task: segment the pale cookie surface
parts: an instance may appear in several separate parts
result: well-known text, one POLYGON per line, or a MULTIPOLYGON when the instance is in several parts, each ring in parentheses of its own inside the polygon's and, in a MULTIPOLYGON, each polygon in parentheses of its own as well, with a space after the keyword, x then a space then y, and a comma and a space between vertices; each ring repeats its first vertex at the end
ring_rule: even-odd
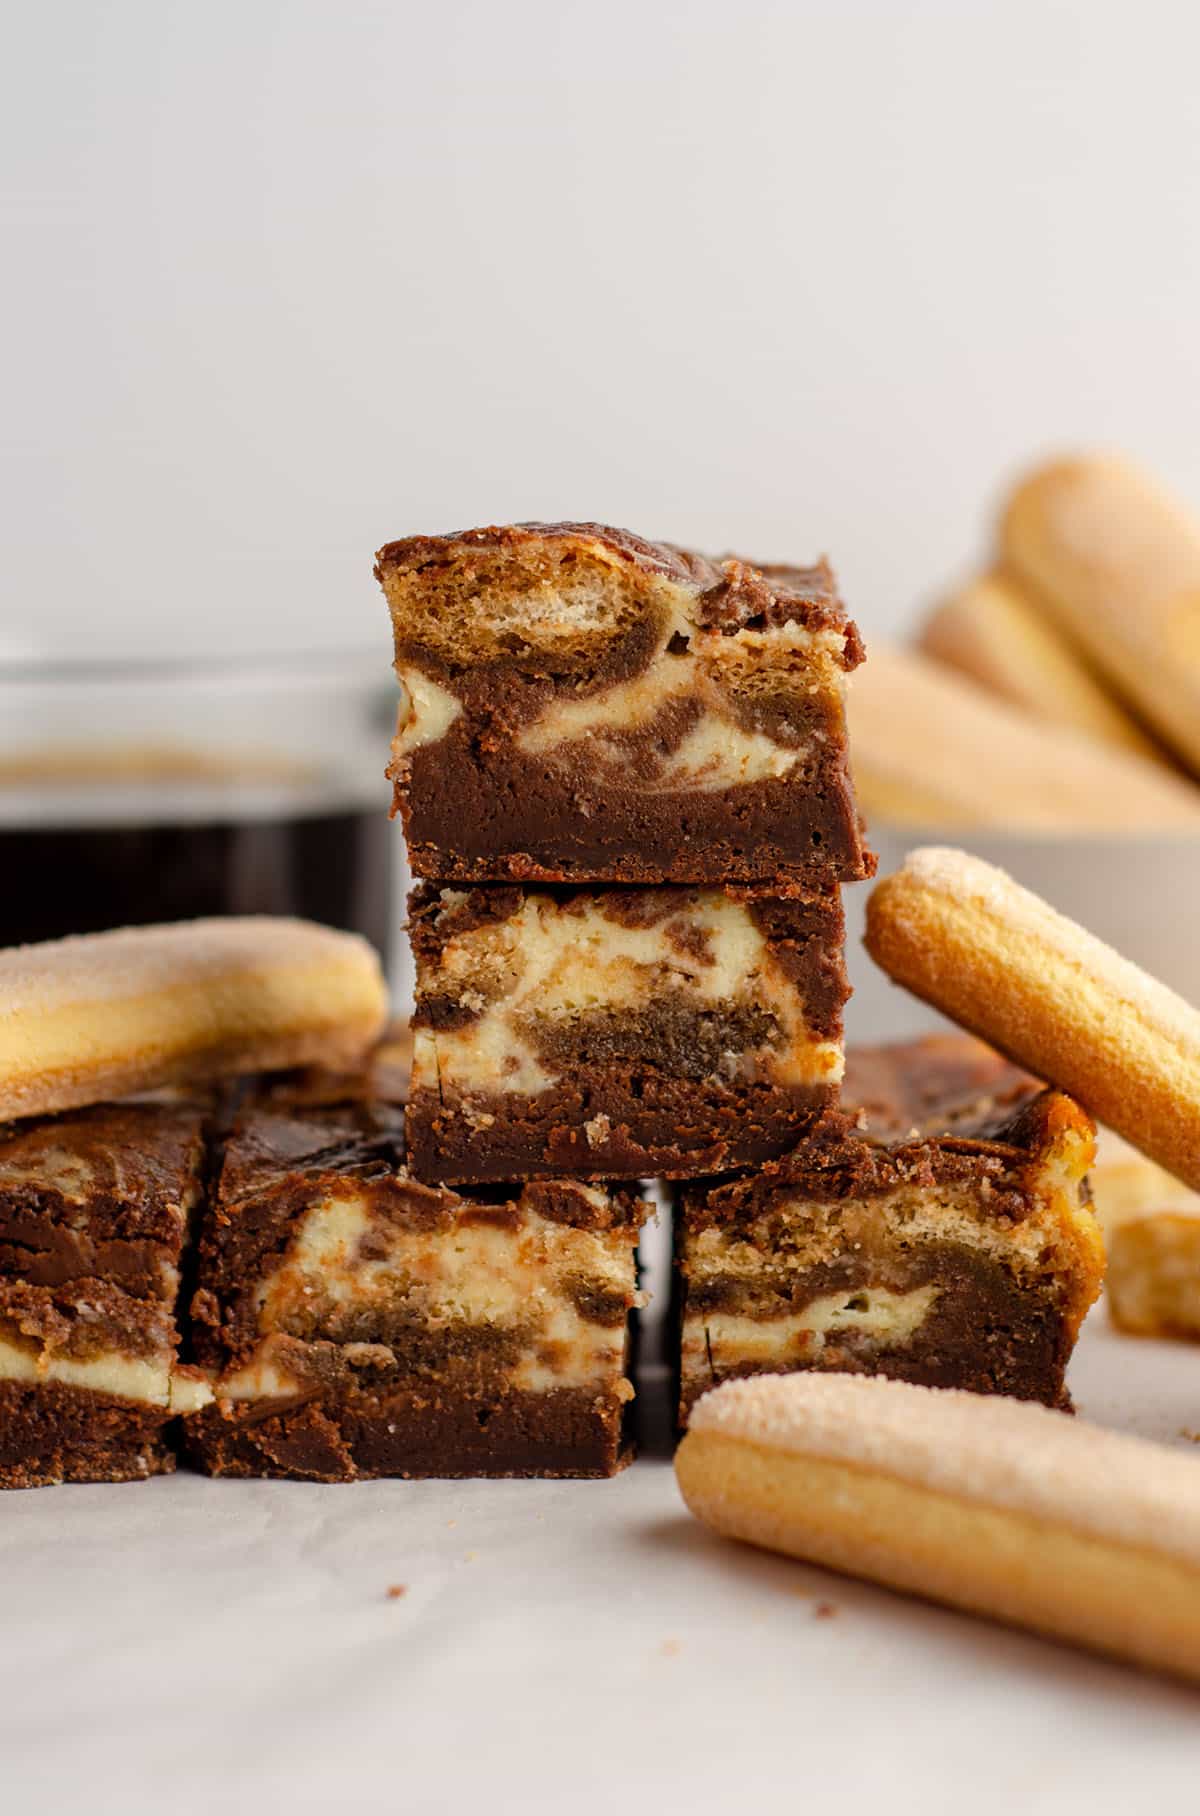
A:
POLYGON ((1111 682, 1191 768, 1200 773, 1200 522, 1142 473, 1122 460, 1092 457, 1062 459, 1035 472, 1016 490, 1003 515, 999 532, 1000 555, 1006 568, 1032 591, 1111 682))
POLYGON ((945 848, 926 848, 910 853, 902 869, 876 886, 868 903, 865 943, 871 955, 891 977, 962 1025, 986 1039, 1028 1070, 1073 1094, 1093 1114, 1189 1185, 1200 1188, 1200 1013, 1156 980, 1016 883, 1003 872, 962 852, 945 848))
POLYGON ((1164 761, 1164 754, 1089 667, 1035 599, 1010 577, 995 572, 977 575, 942 602, 925 622, 919 644, 925 653, 1042 720, 1068 727, 1147 758, 1164 761))
POLYGON ((699 1401, 675 1461, 679 1485, 690 1510, 721 1533, 1185 1676, 1200 1678, 1200 1464, 1190 1457, 1028 1404, 860 1376, 766 1376, 727 1384, 699 1401))
POLYGON ((228 1074, 311 1065, 350 1066, 359 1060, 385 1024, 386 992, 378 957, 359 937, 285 917, 229 917, 93 934, 0 951, 0 1120, 58 1111, 143 1091, 228 1074))
POLYGON ((1080 835, 1113 830, 1200 831, 1200 793, 1162 765, 1066 725, 1044 722, 951 668, 916 651, 873 642, 871 660, 853 677, 848 693, 851 759, 859 798, 866 813, 901 825, 963 829, 997 827, 1080 835))
POLYGON ((1106 1301, 1113 1323, 1126 1334, 1200 1341, 1200 1196, 1110 1132, 1104 1130, 1090 1178, 1096 1215, 1103 1231, 1107 1250, 1106 1301))

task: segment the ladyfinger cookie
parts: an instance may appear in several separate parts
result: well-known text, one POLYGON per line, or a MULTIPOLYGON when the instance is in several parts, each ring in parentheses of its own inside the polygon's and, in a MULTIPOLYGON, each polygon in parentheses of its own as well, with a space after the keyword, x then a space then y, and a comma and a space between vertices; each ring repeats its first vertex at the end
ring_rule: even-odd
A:
POLYGON ((0 951, 0 1121, 74 1108, 130 1094, 222 1075, 320 1064, 332 1068, 353 1066, 378 1035, 386 1019, 386 991, 378 958, 362 938, 303 921, 268 917, 229 917, 117 930, 0 951))
POLYGON ((865 812, 900 824, 960 828, 998 827, 1078 833, 1127 830, 1200 832, 1200 792, 1186 779, 1133 753, 1111 747, 1071 727, 1045 723, 919 652, 872 642, 871 659, 854 675, 848 694, 852 760, 859 800, 865 812))
POLYGON ((1057 461, 1036 472, 1017 488, 1002 516, 999 532, 1000 554, 1004 567, 1030 588, 1114 686, 1190 767, 1200 772, 1200 522, 1130 464, 1111 458, 1083 457, 1057 461))
POLYGON ((1165 761, 1165 754, 1104 684, 1042 606, 1015 581, 999 572, 979 574, 945 599, 926 620, 918 642, 922 651, 1041 720, 1073 728, 1091 737, 1146 758, 1165 761))
POLYGON ((853 1375, 759 1376, 726 1384, 701 1399, 675 1459, 679 1487, 692 1513, 721 1534, 1200 1682, 1200 1461, 1152 1443, 1100 1429, 1033 1404, 853 1375))
POLYGON ((994 867, 959 850, 931 847, 910 852, 901 869, 875 886, 867 905, 865 943, 870 954, 892 978, 1033 1073, 1075 1096, 1094 1115, 1193 1188, 1200 1189, 1200 1011, 994 867))

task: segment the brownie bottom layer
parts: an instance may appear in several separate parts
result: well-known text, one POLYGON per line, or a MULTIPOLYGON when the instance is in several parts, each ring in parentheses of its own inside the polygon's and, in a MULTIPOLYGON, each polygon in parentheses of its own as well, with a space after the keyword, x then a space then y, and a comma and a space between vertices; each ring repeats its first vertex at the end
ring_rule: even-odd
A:
POLYGON ((1045 1382, 1036 1390, 1016 1376, 1010 1379, 986 1366, 980 1367, 970 1358, 923 1357, 912 1349, 875 1350, 868 1356, 856 1356, 847 1348, 836 1362, 797 1363, 793 1361, 736 1363, 680 1381, 677 1419, 681 1429, 686 1427, 692 1407, 707 1392, 726 1381, 761 1374, 784 1374, 800 1372, 846 1372, 882 1376, 916 1385, 956 1389, 982 1395, 998 1395, 1037 1402, 1059 1411, 1074 1411, 1071 1397, 1065 1386, 1045 1382))
MULTIPOLYGON (((1005 1267, 992 1264, 964 1245, 941 1243, 927 1249, 898 1282, 903 1291, 916 1281, 938 1285, 938 1299, 915 1331, 902 1341, 889 1343, 865 1332, 841 1329, 812 1356, 797 1355, 794 1330, 780 1343, 778 1358, 738 1356, 736 1340, 715 1343, 711 1332, 718 1329, 720 1285, 712 1282, 700 1295, 675 1294, 681 1307, 679 1356, 703 1350, 702 1365, 680 1368, 679 1424, 684 1425, 697 1398, 725 1380, 752 1374, 830 1370, 884 1375, 914 1384, 1007 1396, 1070 1410, 1065 1373, 1073 1345, 1055 1288, 1022 1282, 1005 1267)), ((821 1271, 815 1285, 820 1294, 844 1290, 850 1297, 884 1284, 853 1263, 821 1271)), ((752 1315, 767 1330, 775 1317, 801 1314, 808 1294, 797 1280, 791 1302, 752 1315)))
POLYGON ((139 1480, 175 1469, 175 1458, 163 1440, 164 1410, 52 1382, 42 1384, 8 1381, 0 1383, 0 1488, 42 1487, 67 1482, 121 1482, 139 1480))
POLYGON ((560 763, 544 752, 521 753, 508 744, 495 748, 471 713, 456 719, 445 736, 414 751, 409 774, 394 776, 394 808, 403 818, 412 874, 444 881, 565 881, 802 883, 812 887, 874 875, 875 858, 863 848, 862 831, 843 762, 840 710, 831 703, 812 712, 812 727, 824 762, 780 777, 709 788, 628 786, 633 770, 652 768, 660 751, 643 746, 641 763, 629 752, 620 771, 572 758, 570 746, 560 747, 560 763))
POLYGON ((837 1084, 817 1083, 783 1087, 760 1083, 692 1082, 655 1075, 581 1068, 577 1076, 530 1097, 516 1093, 460 1093, 417 1087, 409 1102, 406 1125, 410 1171, 427 1182, 462 1185, 556 1176, 602 1179, 657 1177, 685 1178, 755 1165, 784 1153, 836 1096, 837 1084))
POLYGON ((586 1389, 555 1389, 540 1393, 509 1391, 486 1395, 425 1385, 375 1394, 352 1394, 343 1399, 323 1398, 282 1407, 277 1403, 215 1404, 187 1422, 186 1455, 196 1466, 213 1475, 282 1477, 341 1483, 379 1477, 608 1477, 630 1460, 623 1438, 623 1404, 617 1395, 586 1389))

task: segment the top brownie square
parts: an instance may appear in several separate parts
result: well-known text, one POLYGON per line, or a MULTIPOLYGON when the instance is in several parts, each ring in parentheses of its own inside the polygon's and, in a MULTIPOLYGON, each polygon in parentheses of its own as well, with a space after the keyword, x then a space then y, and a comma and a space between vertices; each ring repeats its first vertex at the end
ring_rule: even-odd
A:
POLYGON ((488 528, 390 543, 378 553, 376 572, 392 610, 397 674, 404 691, 390 772, 415 874, 440 880, 832 883, 870 876, 875 862, 864 845, 847 766, 843 681, 864 655, 829 568, 756 567, 737 558, 718 561, 591 523, 488 528))

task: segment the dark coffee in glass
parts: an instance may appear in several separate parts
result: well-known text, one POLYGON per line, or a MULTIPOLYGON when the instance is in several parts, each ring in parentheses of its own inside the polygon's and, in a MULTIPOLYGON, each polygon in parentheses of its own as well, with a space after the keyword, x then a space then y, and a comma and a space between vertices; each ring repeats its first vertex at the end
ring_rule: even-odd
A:
POLYGON ((293 914, 363 934, 387 959, 392 943, 392 872, 401 835, 389 825, 385 763, 396 698, 387 684, 386 661, 330 657, 285 668, 250 662, 234 668, 47 668, 0 675, 0 946, 119 926, 224 914, 293 914))
POLYGON ((385 809, 269 819, 131 826, 81 825, 74 828, 0 830, 0 874, 17 885, 0 890, 0 946, 120 926, 228 914, 288 914, 363 933, 385 957, 389 944, 389 828, 385 809))

